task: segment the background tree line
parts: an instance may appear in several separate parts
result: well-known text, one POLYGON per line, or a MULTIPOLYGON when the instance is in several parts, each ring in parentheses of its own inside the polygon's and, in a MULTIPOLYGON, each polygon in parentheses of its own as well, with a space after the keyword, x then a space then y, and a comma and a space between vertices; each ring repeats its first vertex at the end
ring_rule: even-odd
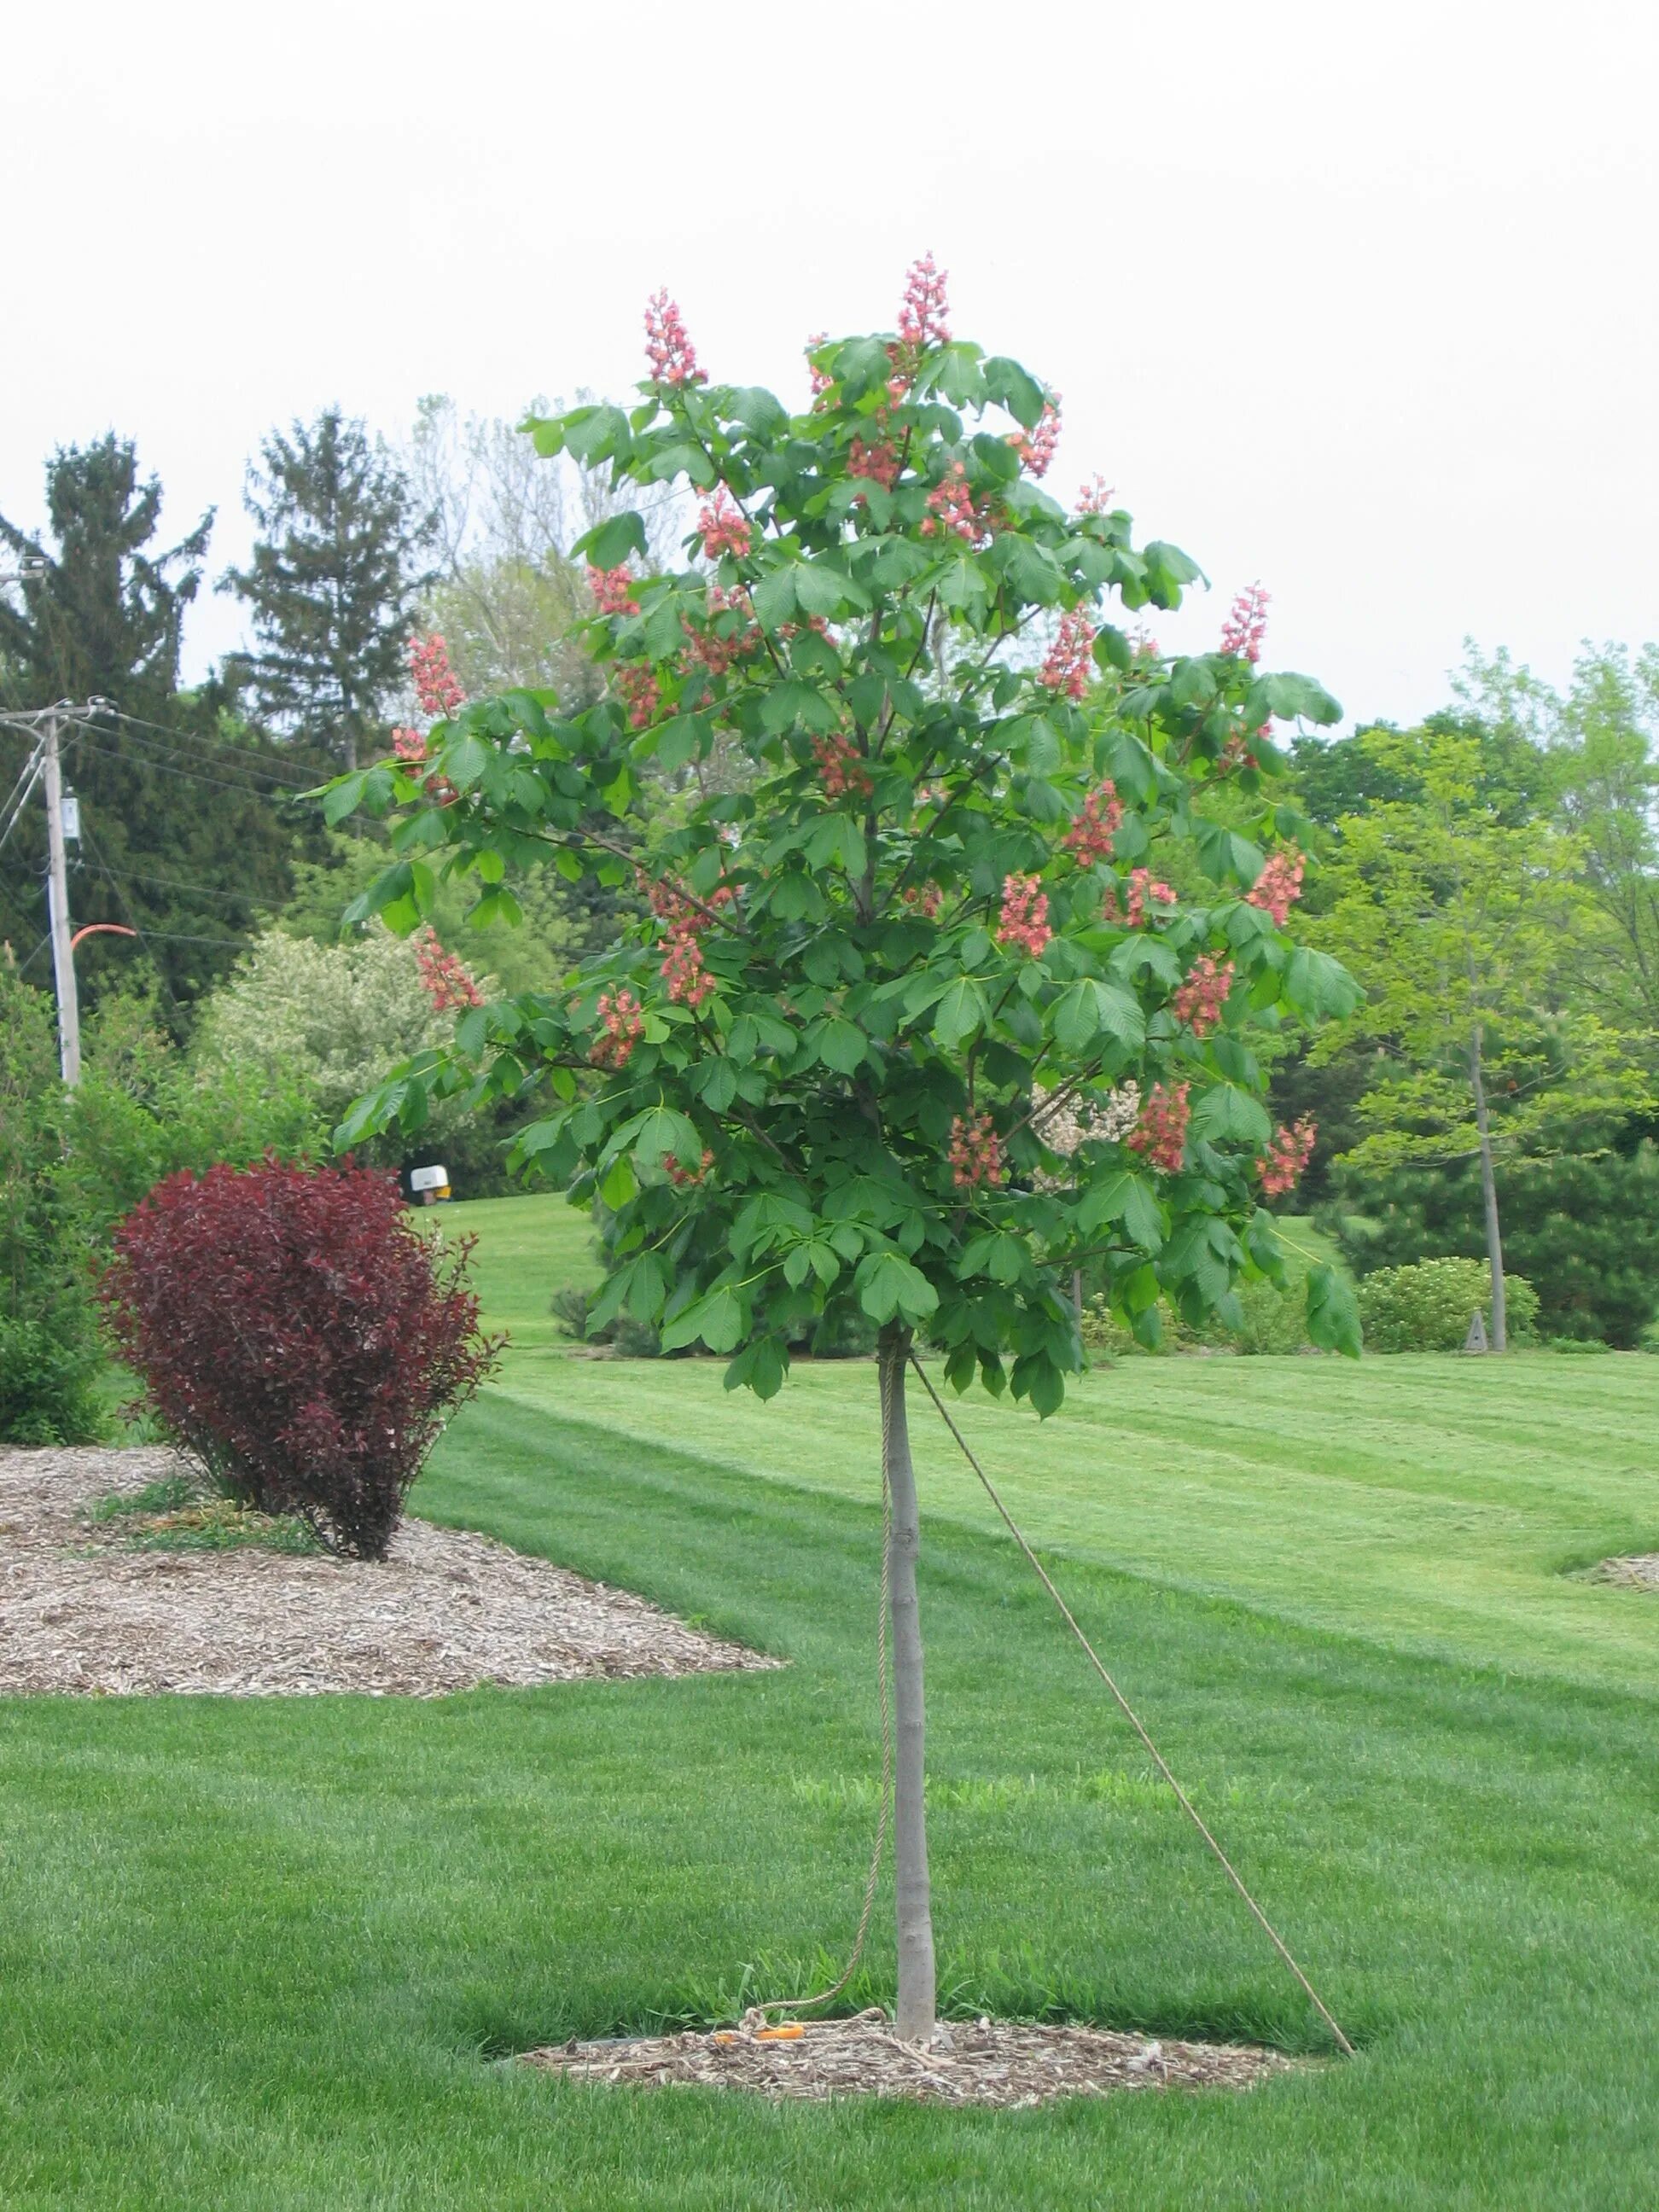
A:
POLYGON ((1283 1110, 1313 1113, 1322 1129, 1307 1190, 1360 1272, 1426 1257, 1495 1254, 1537 1287, 1545 1334, 1632 1347, 1659 1310, 1659 647, 1584 650, 1562 695, 1500 655, 1485 662, 1471 653, 1448 710, 1412 731, 1374 726, 1334 743, 1297 742, 1293 758, 1305 808, 1324 831, 1323 866, 1310 888, 1314 939, 1341 957, 1367 989, 1366 1004, 1341 1031, 1277 1072, 1283 1110))
MULTIPOLYGON (((46 527, 33 534, 0 516, 0 564, 27 572, 0 592, 0 707, 101 699, 107 707, 64 732, 66 772, 82 804, 70 889, 76 921, 124 923, 137 940, 90 939, 76 957, 89 1018, 88 1102, 76 1109, 82 1154, 98 1139, 121 1194, 186 1152, 320 1148, 350 1079, 416 1047, 435 1018, 409 951, 340 918, 386 860, 376 826, 359 819, 330 831, 301 794, 333 771, 386 751, 412 711, 410 638, 440 632, 462 691, 549 688, 579 703, 601 686, 580 628, 593 611, 586 568, 568 549, 617 504, 603 472, 540 460, 516 428, 429 398, 398 448, 335 409, 270 433, 249 468, 245 498, 256 532, 248 561, 211 579, 246 608, 248 645, 197 684, 179 680, 182 622, 210 574, 211 512, 175 539, 163 526, 162 488, 117 435, 56 452, 46 465, 46 527)), ((1659 648, 1588 647, 1561 695, 1500 653, 1461 671, 1446 708, 1413 730, 1364 726, 1348 738, 1295 738, 1290 780, 1318 832, 1305 894, 1314 936, 1364 984, 1365 1005, 1311 1053, 1285 1052, 1274 1072, 1275 1107, 1287 1124, 1309 1115, 1320 1133, 1301 1198, 1361 1275, 1430 1257, 1491 1258, 1535 1286, 1545 1337, 1633 1346, 1659 1311, 1659 648)), ((514 990, 552 987, 579 955, 610 940, 627 892, 578 895, 550 868, 522 929, 466 929, 459 897, 438 914, 438 935, 480 977, 514 990)), ((0 959, 36 1045, 49 977, 39 805, 24 809, 0 856, 0 959)), ((510 1111, 434 1133, 465 1188, 498 1188, 510 1111)), ((688 778, 739 773, 721 762, 653 775, 652 805, 681 806, 688 778)), ((670 560, 684 521, 666 502, 650 514, 647 568, 670 560)), ((24 736, 0 730, 0 791, 27 758, 24 736)), ((1283 1349, 1277 1316, 1264 1318, 1261 1343, 1283 1349)))

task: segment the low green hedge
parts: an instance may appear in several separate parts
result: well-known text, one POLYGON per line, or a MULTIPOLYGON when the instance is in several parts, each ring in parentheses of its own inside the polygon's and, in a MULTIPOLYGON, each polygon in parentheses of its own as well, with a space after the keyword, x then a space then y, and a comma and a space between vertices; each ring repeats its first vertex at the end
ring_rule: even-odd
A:
MULTIPOLYGON (((1490 1276, 1486 1262, 1467 1258, 1438 1258, 1375 1272, 1360 1281, 1358 1296, 1366 1349, 1377 1352, 1455 1352, 1463 1348, 1474 1312, 1480 1310, 1491 1339, 1490 1276)), ((1511 1342, 1527 1342, 1534 1337, 1540 1302, 1534 1289, 1522 1278, 1505 1273, 1504 1283, 1509 1338, 1511 1342)))

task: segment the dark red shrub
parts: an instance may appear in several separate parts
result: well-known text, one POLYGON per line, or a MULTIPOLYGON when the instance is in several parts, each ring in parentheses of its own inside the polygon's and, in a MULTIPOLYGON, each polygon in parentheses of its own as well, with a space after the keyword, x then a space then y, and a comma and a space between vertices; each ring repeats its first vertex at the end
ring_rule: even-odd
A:
POLYGON ((392 1175, 368 1169, 290 1166, 270 1161, 249 1169, 217 1165, 198 1177, 187 1170, 162 1181, 118 1227, 100 1295, 116 1340, 175 1436, 220 1484, 265 1511, 299 1513, 332 1549, 368 1559, 384 1557, 408 1490, 450 1412, 470 1397, 495 1364, 501 1340, 480 1336, 477 1302, 465 1281, 471 1238, 445 1248, 412 1225, 392 1175))

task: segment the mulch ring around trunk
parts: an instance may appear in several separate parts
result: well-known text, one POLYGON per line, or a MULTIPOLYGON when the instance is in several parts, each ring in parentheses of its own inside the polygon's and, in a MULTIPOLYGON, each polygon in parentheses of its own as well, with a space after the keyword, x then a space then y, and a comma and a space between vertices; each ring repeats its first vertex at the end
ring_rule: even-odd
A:
POLYGON ((547 2046, 522 2054, 519 2062, 598 2085, 649 2087, 679 2085, 745 2090, 775 2100, 870 2095, 951 2105, 1024 2109, 1067 2096, 1106 2094, 1118 2090, 1247 2088, 1267 2076, 1291 2071, 1296 2062, 1267 2048, 1145 2038, 1091 2027, 990 2021, 940 2022, 935 2042, 924 2047, 900 2041, 880 2008, 849 2018, 769 2027, 762 2013, 750 2012, 738 2028, 547 2046))

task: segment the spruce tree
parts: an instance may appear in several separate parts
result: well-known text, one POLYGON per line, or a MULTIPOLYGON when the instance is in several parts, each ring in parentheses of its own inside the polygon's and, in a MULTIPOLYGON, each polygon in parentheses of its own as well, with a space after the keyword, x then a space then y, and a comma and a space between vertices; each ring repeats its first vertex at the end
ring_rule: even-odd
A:
POLYGON ((235 662, 252 688, 258 719, 273 732, 325 750, 349 769, 384 732, 384 710, 405 678, 404 653, 416 599, 433 579, 418 563, 428 526, 415 510, 405 476, 380 441, 371 441, 364 425, 332 406, 309 425, 295 421, 288 434, 273 430, 261 447, 263 467, 250 466, 244 504, 260 531, 248 568, 228 571, 221 584, 248 604, 258 649, 235 662))
POLYGON ((151 547, 160 526, 163 492, 158 477, 140 483, 135 447, 111 433, 89 447, 58 448, 47 465, 47 509, 55 559, 37 538, 0 516, 0 544, 25 566, 21 606, 0 598, 0 652, 7 664, 8 704, 33 706, 64 698, 110 697, 135 714, 164 708, 176 690, 183 611, 196 596, 215 516, 210 509, 179 544, 166 552, 151 547))
MULTIPOLYGON (((101 698, 116 711, 66 722, 61 733, 66 779, 81 799, 82 842, 71 850, 70 905, 76 923, 112 922, 143 931, 143 945, 94 936, 76 955, 83 995, 94 1002, 103 984, 155 968, 170 1012, 223 974, 270 907, 287 896, 295 843, 317 842, 286 796, 306 781, 301 766, 236 724, 217 682, 181 690, 179 681, 182 619, 198 587, 214 517, 210 511, 174 546, 158 546, 164 495, 157 477, 142 477, 133 443, 111 434, 86 447, 59 448, 46 464, 47 528, 37 536, 0 517, 0 553, 25 570, 21 583, 0 594, 0 705, 19 710, 101 698)), ((27 961, 46 932, 43 817, 31 803, 0 856, 0 934, 27 961)), ((0 770, 7 785, 27 756, 27 738, 15 734, 0 743, 0 770)))

